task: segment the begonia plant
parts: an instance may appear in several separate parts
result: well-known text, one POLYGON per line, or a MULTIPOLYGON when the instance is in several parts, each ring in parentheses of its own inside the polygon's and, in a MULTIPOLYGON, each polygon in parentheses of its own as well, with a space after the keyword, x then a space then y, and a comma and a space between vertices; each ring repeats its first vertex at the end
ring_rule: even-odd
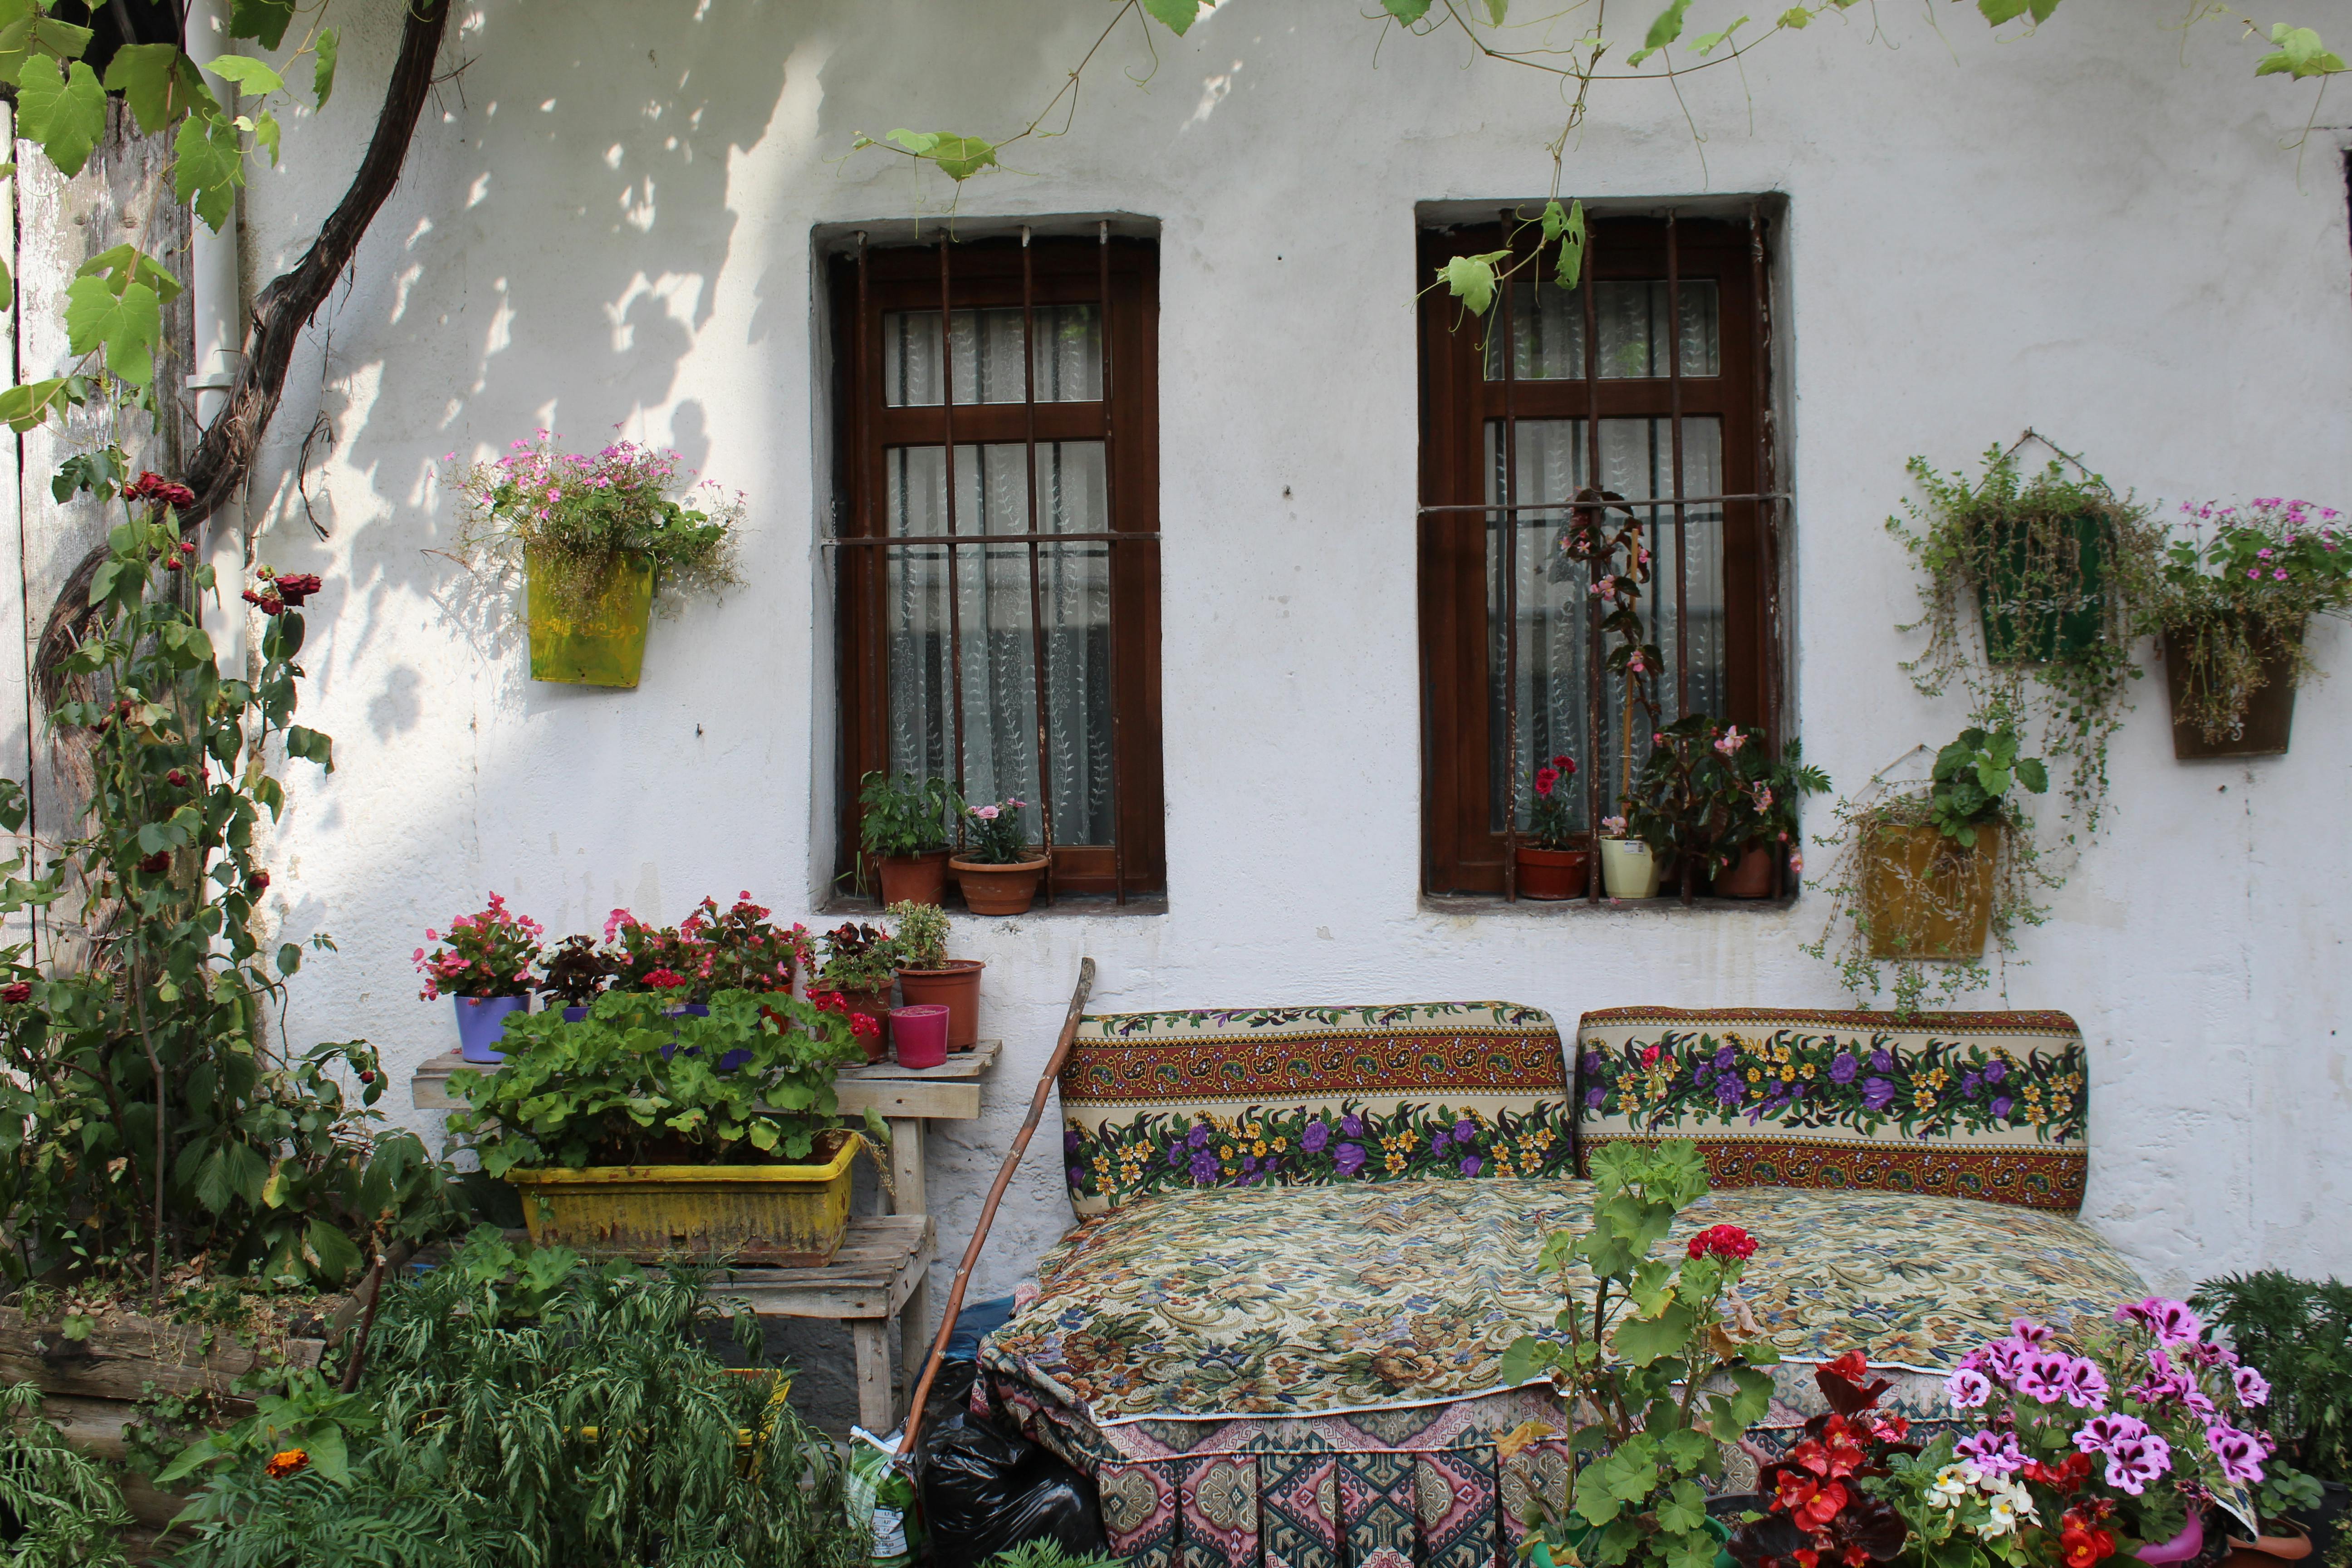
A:
POLYGON ((413 956, 415 968, 426 977, 420 996, 426 1001, 447 995, 477 999, 529 995, 536 986, 530 971, 541 960, 543 928, 535 921, 509 910, 503 896, 492 891, 485 910, 453 919, 445 933, 426 929, 426 941, 439 943, 430 952, 417 947, 413 956))

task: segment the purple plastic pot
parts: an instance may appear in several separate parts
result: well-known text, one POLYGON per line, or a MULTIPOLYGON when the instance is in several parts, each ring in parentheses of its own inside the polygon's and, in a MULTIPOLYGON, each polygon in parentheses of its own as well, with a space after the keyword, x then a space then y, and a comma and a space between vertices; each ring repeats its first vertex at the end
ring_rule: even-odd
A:
MULTIPOLYGON (((717 1064, 717 1070, 723 1072, 733 1071, 751 1057, 751 1052, 746 1048, 724 1053, 717 1064)), ((669 1012, 671 1016, 690 1016, 707 1017, 711 1011, 707 1004, 688 1004, 669 1012)), ((662 1047, 662 1053, 666 1060, 671 1058, 678 1048, 674 1040, 672 1044, 662 1047)), ((698 1049, 688 1053, 692 1055, 699 1054, 698 1049)))
POLYGON ((462 1060, 479 1065, 496 1065, 504 1059, 503 1053, 495 1048, 502 1037, 508 1015, 528 1010, 528 997, 515 996, 476 998, 459 996, 453 999, 456 1005, 462 1060))
POLYGON ((893 1008, 889 1014, 890 1034, 898 1063, 911 1068, 937 1068, 946 1062, 950 1009, 943 1004, 923 1004, 893 1008))
POLYGON ((563 1020, 568 1023, 577 1023, 586 1018, 590 1010, 589 1006, 567 1006, 563 1008, 562 1014, 563 1020))

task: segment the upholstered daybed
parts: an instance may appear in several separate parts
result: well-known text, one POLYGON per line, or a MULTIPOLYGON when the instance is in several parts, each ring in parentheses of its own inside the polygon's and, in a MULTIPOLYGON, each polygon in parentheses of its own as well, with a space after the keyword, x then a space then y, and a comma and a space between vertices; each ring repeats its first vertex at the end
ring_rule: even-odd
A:
POLYGON ((1481 1003, 1105 1016, 1085 1019, 1061 1080, 1065 1163, 1078 1225, 1039 1263, 1040 1294, 983 1344, 976 1402, 1097 1478, 1112 1550, 1149 1568, 1507 1568, 1526 1487, 1561 1499, 1570 1466, 1563 1444, 1538 1441, 1500 1460, 1494 1440, 1535 1415, 1562 1415, 1548 1388, 1501 1386, 1500 1353, 1519 1334, 1549 1328, 1560 1285, 1533 1264, 1545 1231, 1586 1223, 1591 1194, 1580 1163, 1610 1139, 1693 1137, 1705 1148, 1717 1189, 1685 1215, 1685 1230, 1736 1222, 1759 1240, 1740 1293, 1787 1358, 1773 1410, 1731 1457, 1734 1489, 1818 1407, 1809 1365, 1858 1346, 1898 1376, 1888 1404, 1922 1421, 1947 1418, 1941 1374, 2019 1312, 2059 1325, 2144 1291, 2129 1266, 2077 1221, 2086 1159, 2084 1051, 2074 1024, 2062 1014, 1925 1016, 1895 1030, 1884 1015, 1635 1009, 1586 1015, 1572 1066, 1543 1011, 1481 1003))

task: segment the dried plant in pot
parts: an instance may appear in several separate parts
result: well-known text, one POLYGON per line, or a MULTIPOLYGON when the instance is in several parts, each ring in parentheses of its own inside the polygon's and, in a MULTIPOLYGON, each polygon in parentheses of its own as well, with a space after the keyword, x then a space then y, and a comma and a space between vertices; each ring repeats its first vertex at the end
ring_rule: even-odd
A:
POLYGON ((2192 533, 2170 543, 2141 622, 2160 641, 2170 701, 2176 758, 2183 760, 2282 753, 2289 747, 2295 690, 2317 673, 2304 646, 2307 622, 2316 615, 2342 615, 2352 601, 2352 537, 2338 511, 2302 501, 2269 497, 2242 507, 2185 506, 2192 533))
POLYGON ((948 956, 949 917, 937 906, 904 901, 891 905, 887 912, 897 930, 898 961, 897 977, 905 1006, 937 1005, 948 1007, 947 1048, 951 1051, 971 1049, 978 1041, 977 1012, 983 962, 948 956))
POLYGON ((1568 784, 1579 770, 1574 759, 1561 753, 1534 771, 1527 836, 1514 842, 1515 886, 1519 898, 1552 901, 1583 898, 1589 886, 1591 858, 1591 836, 1576 828, 1568 784))
POLYGON ((861 849, 873 862, 885 906, 909 902, 941 906, 947 884, 951 827, 965 807, 950 781, 936 776, 920 780, 911 773, 888 774, 878 771, 864 774, 859 798, 861 849))
POLYGON ((1047 868, 1046 851, 1030 846, 1021 815, 1027 804, 1015 797, 966 810, 969 840, 966 851, 950 861, 958 879, 968 908, 976 914, 1013 915, 1026 912, 1034 899, 1036 887, 1047 868))

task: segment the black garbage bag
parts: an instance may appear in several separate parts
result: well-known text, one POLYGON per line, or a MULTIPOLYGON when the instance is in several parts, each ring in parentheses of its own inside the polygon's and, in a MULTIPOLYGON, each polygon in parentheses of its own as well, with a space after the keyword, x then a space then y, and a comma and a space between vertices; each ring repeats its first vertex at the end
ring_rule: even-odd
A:
POLYGON ((1029 1542, 1051 1538, 1075 1556, 1100 1552, 1104 1542, 1096 1489, 1091 1480, 1035 1444, 1006 1434, 971 1415, 961 1414, 922 1435, 918 1468, 923 1515, 934 1568, 973 1568, 1003 1552, 1029 1542))

